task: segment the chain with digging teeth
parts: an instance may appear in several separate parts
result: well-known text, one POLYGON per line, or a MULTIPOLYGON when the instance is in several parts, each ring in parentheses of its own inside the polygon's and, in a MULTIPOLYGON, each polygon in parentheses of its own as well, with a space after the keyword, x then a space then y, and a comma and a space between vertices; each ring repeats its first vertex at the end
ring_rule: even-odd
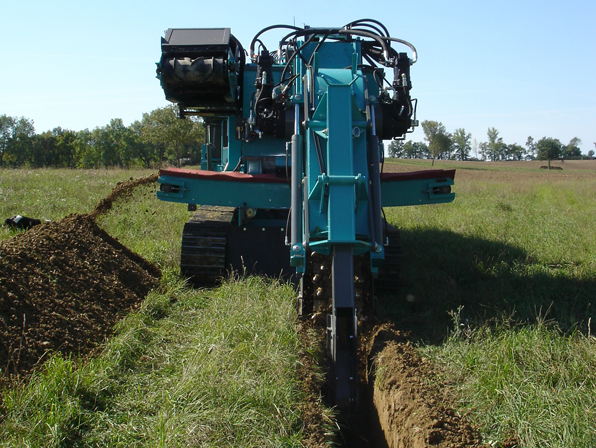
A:
MULTIPOLYGON (((373 287, 374 282, 374 294, 389 294, 395 293, 400 284, 402 250, 399 230, 387 224, 385 236, 388 243, 385 247, 385 259, 378 276, 374 281, 370 272, 370 260, 367 254, 356 256, 354 262, 355 301, 358 317, 374 314, 373 287)), ((307 258, 307 265, 300 284, 299 309, 300 315, 323 314, 331 312, 332 286, 331 269, 332 257, 311 252, 307 258)))
MULTIPOLYGON (((304 315, 326 313, 331 312, 332 302, 332 257, 311 252, 307 258, 307 265, 300 286, 300 304, 299 314, 304 315)), ((372 312, 372 277, 370 273, 370 262, 367 254, 354 257, 354 286, 356 310, 358 317, 372 312)))
POLYGON ((374 283, 375 289, 375 293, 386 294, 395 294, 401 283, 400 278, 401 272, 402 254, 400 233, 398 229, 390 225, 387 225, 385 236, 388 243, 384 248, 385 252, 385 259, 383 264, 379 269, 379 274, 374 283))

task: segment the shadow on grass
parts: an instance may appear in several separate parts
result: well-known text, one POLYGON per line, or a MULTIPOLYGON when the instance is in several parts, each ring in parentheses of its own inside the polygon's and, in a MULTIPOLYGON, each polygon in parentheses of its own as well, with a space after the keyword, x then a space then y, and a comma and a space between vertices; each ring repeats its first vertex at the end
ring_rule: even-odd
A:
POLYGON ((460 320, 464 325, 476 326, 506 321, 516 324, 534 323, 537 317, 555 321, 563 331, 577 329, 585 334, 596 329, 590 319, 595 314, 593 304, 596 300, 596 277, 589 267, 577 264, 557 265, 534 260, 523 250, 506 244, 463 236, 450 232, 434 230, 414 231, 401 231, 403 257, 402 262, 402 286, 394 294, 379 297, 380 316, 394 321, 401 329, 411 331, 414 337, 429 343, 440 343, 453 327, 453 319, 450 314, 461 308, 460 320))

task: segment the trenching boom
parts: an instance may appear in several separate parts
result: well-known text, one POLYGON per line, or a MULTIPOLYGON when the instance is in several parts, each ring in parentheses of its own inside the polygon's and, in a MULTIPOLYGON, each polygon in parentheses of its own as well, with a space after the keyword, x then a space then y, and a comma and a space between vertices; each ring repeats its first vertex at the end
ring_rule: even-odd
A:
POLYGON ((404 173, 383 173, 383 140, 401 139, 416 126, 416 100, 411 98, 410 68, 417 58, 416 49, 407 42, 390 36, 385 26, 375 20, 363 19, 338 28, 317 28, 274 25, 257 33, 247 51, 228 29, 169 29, 161 42, 162 54, 156 70, 167 99, 178 105, 180 117, 202 116, 206 137, 199 169, 161 169, 159 199, 189 204, 189 210, 197 210, 184 228, 181 262, 183 275, 200 284, 211 284, 230 269, 291 279, 300 285, 299 303, 302 314, 327 312, 328 385, 333 400, 339 408, 349 408, 358 403, 357 318, 370 310, 374 284, 392 288, 399 262, 398 233, 384 221, 383 207, 452 202, 454 171, 432 170, 404 173), (277 48, 266 48, 264 35, 270 33, 282 35, 277 48))

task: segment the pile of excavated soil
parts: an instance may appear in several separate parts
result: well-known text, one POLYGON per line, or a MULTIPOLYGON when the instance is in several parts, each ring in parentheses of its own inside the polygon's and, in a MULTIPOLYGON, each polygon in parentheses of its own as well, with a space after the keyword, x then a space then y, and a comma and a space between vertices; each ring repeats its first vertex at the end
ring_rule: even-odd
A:
POLYGON ((109 209, 113 201, 130 193, 136 186, 156 181, 156 175, 121 184, 88 215, 71 215, 59 221, 43 224, 0 243, 0 385, 7 382, 12 375, 25 376, 44 361, 49 353, 59 352, 66 356, 85 354, 102 342, 112 331, 114 323, 125 314, 139 305, 149 291, 158 286, 161 273, 157 267, 125 247, 97 226, 95 218, 109 209))

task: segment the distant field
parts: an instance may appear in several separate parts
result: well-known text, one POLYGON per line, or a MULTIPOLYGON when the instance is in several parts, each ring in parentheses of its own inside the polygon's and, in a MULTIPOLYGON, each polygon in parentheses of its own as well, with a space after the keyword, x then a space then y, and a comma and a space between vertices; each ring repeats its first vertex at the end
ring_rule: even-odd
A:
MULTIPOLYGON (((458 168, 476 170, 540 170, 540 166, 548 166, 548 161, 541 160, 527 161, 507 161, 487 162, 479 161, 475 162, 465 161, 455 161, 451 160, 447 161, 439 160, 435 160, 434 165, 435 168, 441 168, 447 166, 454 168, 458 168)), ((551 167, 560 167, 564 170, 581 170, 592 171, 596 170, 596 159, 592 160, 583 160, 551 161, 551 167)), ((431 167, 432 160, 406 159, 385 159, 386 166, 395 164, 402 168, 411 167, 417 166, 431 167)))

